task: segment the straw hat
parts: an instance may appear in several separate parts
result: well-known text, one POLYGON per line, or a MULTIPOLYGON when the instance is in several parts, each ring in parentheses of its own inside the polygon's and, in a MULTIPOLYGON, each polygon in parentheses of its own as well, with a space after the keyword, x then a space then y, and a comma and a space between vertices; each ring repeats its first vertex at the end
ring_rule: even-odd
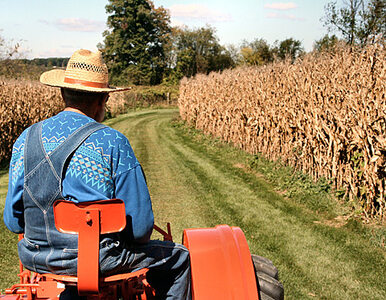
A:
POLYGON ((129 88, 118 88, 109 86, 108 81, 108 70, 106 64, 104 63, 100 50, 94 53, 88 50, 81 49, 76 51, 71 57, 67 65, 66 70, 56 69, 49 71, 43 73, 40 78, 40 82, 49 86, 60 87, 93 92, 116 92, 131 89, 129 88))

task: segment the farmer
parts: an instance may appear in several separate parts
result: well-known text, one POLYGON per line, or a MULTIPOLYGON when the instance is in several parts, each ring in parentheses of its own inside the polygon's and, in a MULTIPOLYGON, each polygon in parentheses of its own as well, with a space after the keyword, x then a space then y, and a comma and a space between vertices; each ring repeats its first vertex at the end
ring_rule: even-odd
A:
POLYGON ((78 50, 72 55, 65 70, 52 70, 42 74, 40 80, 44 84, 61 88, 62 97, 65 103, 65 109, 55 116, 33 125, 24 131, 14 144, 9 173, 9 184, 4 213, 4 222, 13 233, 24 233, 24 237, 18 244, 19 257, 26 268, 36 272, 75 275, 77 270, 77 236, 59 233, 54 225, 53 204, 56 199, 67 199, 75 202, 90 201, 118 198, 124 200, 127 219, 127 225, 123 233, 102 236, 100 244, 100 270, 103 275, 128 272, 146 267, 150 269, 147 275, 148 282, 155 288, 158 299, 190 299, 190 269, 189 254, 186 248, 181 245, 170 242, 150 241, 154 220, 151 202, 143 171, 126 137, 119 132, 107 126, 100 124, 104 119, 106 103, 109 97, 109 93, 124 90, 108 86, 108 71, 100 52, 94 53, 87 50, 78 50))

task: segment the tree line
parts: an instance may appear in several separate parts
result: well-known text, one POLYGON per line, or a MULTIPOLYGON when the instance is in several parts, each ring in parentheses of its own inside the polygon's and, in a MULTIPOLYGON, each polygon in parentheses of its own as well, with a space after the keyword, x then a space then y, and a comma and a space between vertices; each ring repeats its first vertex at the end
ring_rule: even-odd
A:
MULTIPOLYGON (((156 8, 153 2, 149 0, 109 0, 106 8, 108 29, 103 33, 104 41, 98 45, 110 70, 110 77, 113 84, 120 85, 134 84, 139 85, 154 85, 164 83, 176 84, 183 76, 190 77, 198 73, 208 73, 214 71, 219 71, 241 65, 262 65, 278 60, 288 59, 293 62, 305 53, 304 48, 301 41, 291 38, 274 42, 271 46, 265 39, 257 38, 251 41, 243 41, 240 46, 230 45, 225 46, 220 44, 215 28, 208 25, 199 28, 177 27, 172 27, 170 23, 170 14, 165 8, 161 7, 156 8)), ((329 2, 325 7, 325 14, 321 21, 328 30, 328 34, 314 42, 314 51, 330 51, 340 42, 353 46, 363 46, 369 43, 383 42, 386 35, 386 5, 384 0, 342 0, 339 6, 337 1, 329 2)), ((12 47, 5 46, 5 42, 0 36, 0 73, 9 72, 12 68, 10 61, 14 61, 18 53, 19 44, 12 47)), ((45 59, 21 60, 22 65, 31 65, 43 67, 64 67, 69 58, 48 58, 45 59)))
MULTIPOLYGON (((164 82, 177 83, 183 76, 190 77, 198 73, 208 73, 212 71, 219 71, 241 65, 260 65, 270 63, 276 60, 290 59, 294 61, 305 53, 301 41, 291 38, 276 42, 272 45, 268 44, 266 40, 258 38, 252 41, 244 41, 239 47, 232 45, 225 46, 220 44, 215 28, 208 25, 200 28, 170 27, 170 16, 167 10, 162 7, 156 8, 151 0, 110 0, 106 6, 108 30, 104 32, 104 42, 98 45, 111 71, 112 80, 114 84, 158 84, 164 82)), ((343 0, 343 4, 338 5, 336 1, 328 3, 325 7, 325 15, 321 20, 330 33, 314 42, 314 51, 320 51, 331 50, 340 40, 352 46, 357 45, 361 46, 380 38, 384 43, 386 21, 385 0, 343 0), (338 32, 342 38, 337 37, 333 32, 338 32)))
POLYGON ((65 68, 69 59, 70 58, 57 57, 43 58, 39 58, 29 59, 23 58, 24 53, 20 49, 20 43, 13 44, 0 36, 0 76, 8 78, 24 78, 34 80, 38 80, 41 73, 50 69, 54 67, 65 68))
POLYGON ((225 46, 220 44, 215 28, 208 25, 199 28, 177 27, 171 28, 170 23, 170 16, 167 10, 162 7, 156 8, 152 2, 147 0, 110 0, 106 6, 108 30, 104 32, 104 42, 98 45, 103 55, 111 73, 112 82, 119 85, 132 84, 140 85, 157 84, 164 82, 176 83, 185 76, 190 77, 198 73, 203 73, 207 74, 212 71, 219 71, 244 64, 251 65, 259 65, 271 62, 277 59, 284 59, 288 57, 293 60, 305 52, 300 41, 290 38, 280 41, 276 41, 274 45, 270 45, 263 39, 257 39, 250 42, 244 41, 240 47, 232 45, 225 46))

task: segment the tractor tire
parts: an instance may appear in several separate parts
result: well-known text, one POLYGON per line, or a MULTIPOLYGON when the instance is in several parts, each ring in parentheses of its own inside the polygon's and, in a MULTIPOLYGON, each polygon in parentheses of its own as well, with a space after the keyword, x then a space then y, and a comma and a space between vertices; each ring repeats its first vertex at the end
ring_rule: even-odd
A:
POLYGON ((254 268, 255 266, 255 271, 262 272, 278 280, 278 270, 274 265, 272 261, 264 257, 253 254, 250 256, 252 257, 254 268))
POLYGON ((284 300, 284 288, 282 284, 278 280, 278 270, 269 259, 253 254, 251 255, 255 271, 256 279, 257 284, 259 293, 259 300, 284 300))
MULTIPOLYGON (((256 272, 256 275, 259 289, 261 298, 264 296, 262 295, 268 296, 274 300, 283 300, 284 298, 284 288, 282 284, 276 279, 262 272, 256 272)), ((270 298, 265 298, 268 299, 270 298)))
POLYGON ((259 293, 260 297, 259 295, 259 300, 276 300, 272 298, 264 293, 260 292, 262 293, 259 293))

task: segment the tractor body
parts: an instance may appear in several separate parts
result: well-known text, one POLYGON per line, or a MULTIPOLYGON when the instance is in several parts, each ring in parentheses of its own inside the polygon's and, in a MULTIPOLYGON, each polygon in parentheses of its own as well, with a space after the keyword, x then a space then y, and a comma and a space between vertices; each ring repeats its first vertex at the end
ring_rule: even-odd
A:
MULTIPOLYGON (((54 207, 55 223, 58 230, 65 233, 78 234, 78 276, 69 276, 50 274, 38 274, 24 269, 20 262, 20 283, 13 286, 5 291, 5 295, 0 295, 0 299, 72 299, 78 295, 84 296, 88 299, 154 299, 155 295, 154 291, 147 281, 146 276, 147 268, 135 272, 104 277, 99 275, 99 240, 100 234, 121 231, 126 225, 124 205, 121 200, 113 199, 104 201, 92 202, 79 204, 62 200, 55 202, 54 207)), ((206 299, 219 299, 223 300, 232 299, 259 299, 254 268, 246 239, 241 229, 237 227, 230 227, 226 225, 220 225, 213 228, 191 229, 184 229, 183 244, 189 249, 191 261, 192 287, 193 299, 199 300, 206 299)), ((156 225, 154 229, 164 235, 164 240, 172 240, 169 223, 166 232, 156 225)))

